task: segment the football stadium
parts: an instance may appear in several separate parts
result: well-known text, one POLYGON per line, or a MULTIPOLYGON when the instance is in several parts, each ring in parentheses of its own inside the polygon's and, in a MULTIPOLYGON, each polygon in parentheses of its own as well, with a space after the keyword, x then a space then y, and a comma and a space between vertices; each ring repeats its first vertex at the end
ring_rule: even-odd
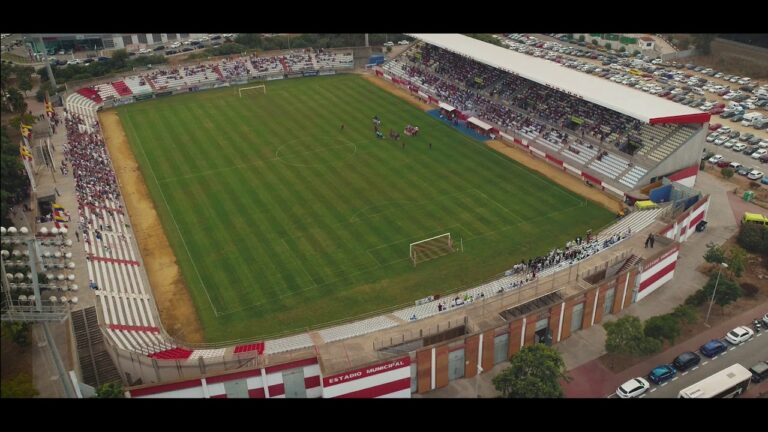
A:
POLYGON ((73 212, 36 225, 38 238, 69 238, 75 281, 50 301, 59 306, 67 297, 83 382, 95 386, 108 382, 123 382, 129 397, 411 397, 487 371, 528 345, 557 343, 644 298, 673 278, 680 246, 706 218, 710 198, 693 189, 710 115, 509 47, 497 46, 460 34, 411 34, 400 49, 385 57, 368 48, 266 52, 157 67, 71 88, 61 108, 51 108, 52 135, 44 139, 63 154, 59 169, 74 185, 54 205, 73 212))

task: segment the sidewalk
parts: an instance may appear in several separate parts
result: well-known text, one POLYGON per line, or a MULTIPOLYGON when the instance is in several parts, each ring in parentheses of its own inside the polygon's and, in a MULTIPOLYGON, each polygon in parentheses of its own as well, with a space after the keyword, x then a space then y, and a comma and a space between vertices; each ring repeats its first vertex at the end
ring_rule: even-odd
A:
POLYGON ((566 397, 605 397, 615 392, 617 387, 628 380, 634 377, 647 375, 655 366, 669 362, 682 352, 691 351, 696 352, 700 346, 712 339, 721 338, 729 331, 738 325, 749 325, 755 316, 761 316, 765 311, 764 303, 729 319, 667 349, 621 372, 614 373, 604 367, 598 358, 568 372, 573 380, 563 386, 566 397))

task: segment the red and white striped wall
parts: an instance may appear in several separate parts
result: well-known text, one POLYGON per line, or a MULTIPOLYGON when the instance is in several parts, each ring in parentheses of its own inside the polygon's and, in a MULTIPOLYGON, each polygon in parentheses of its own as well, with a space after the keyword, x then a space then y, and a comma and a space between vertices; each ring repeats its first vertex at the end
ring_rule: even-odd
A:
POLYGON ((635 300, 639 301, 643 298, 663 285, 674 277, 674 272, 679 254, 680 243, 676 243, 666 252, 660 256, 648 262, 641 265, 640 272, 638 279, 638 294, 635 300))
POLYGON ((699 169, 699 165, 694 165, 683 169, 667 177, 671 181, 673 181, 692 188, 694 186, 699 169))
POLYGON ((384 362, 326 377, 322 379, 323 389, 323 398, 410 398, 411 394, 410 388, 411 384, 410 357, 406 356, 393 360, 384 362))
POLYGON ((283 371, 299 368, 303 368, 304 381, 307 398, 318 398, 322 396, 321 377, 320 370, 317 358, 306 359, 269 367, 229 373, 164 384, 146 386, 126 391, 128 397, 137 398, 226 398, 225 382, 246 380, 249 398, 286 398, 283 380, 283 371))
POLYGON ((685 241, 696 232, 694 227, 701 221, 706 219, 710 202, 710 196, 706 196, 676 218, 675 221, 663 229, 660 234, 668 238, 681 242, 685 241))

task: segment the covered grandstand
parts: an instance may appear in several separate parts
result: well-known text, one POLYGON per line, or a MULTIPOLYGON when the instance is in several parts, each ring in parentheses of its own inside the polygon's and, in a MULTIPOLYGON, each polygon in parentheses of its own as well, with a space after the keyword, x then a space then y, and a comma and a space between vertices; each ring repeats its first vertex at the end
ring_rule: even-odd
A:
POLYGON ((462 119, 472 118, 490 127, 489 134, 520 146, 526 151, 543 158, 621 198, 657 179, 696 165, 703 147, 709 114, 587 74, 566 68, 557 63, 529 56, 458 34, 410 34, 423 42, 415 45, 401 55, 384 64, 377 73, 386 77, 397 77, 392 81, 419 95, 427 95, 433 103, 454 108, 462 119))

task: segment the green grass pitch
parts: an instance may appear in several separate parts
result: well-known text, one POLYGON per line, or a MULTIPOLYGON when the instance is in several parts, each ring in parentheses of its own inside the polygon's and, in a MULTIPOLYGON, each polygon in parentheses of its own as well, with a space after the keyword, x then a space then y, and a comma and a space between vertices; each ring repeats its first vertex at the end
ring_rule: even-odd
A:
POLYGON ((442 123, 404 101, 354 75, 334 76, 267 82, 267 93, 253 91, 240 98, 229 88, 187 94, 117 108, 120 117, 194 301, 209 342, 273 335, 349 318, 484 281, 523 259, 543 253, 590 229, 600 228, 612 220, 612 214, 442 123), (409 258, 409 243, 449 232, 458 246, 462 242, 464 250, 413 266, 409 258), (371 119, 379 115, 385 137, 391 129, 401 132, 408 123, 420 126, 420 137, 402 136, 401 141, 376 139, 371 119))

